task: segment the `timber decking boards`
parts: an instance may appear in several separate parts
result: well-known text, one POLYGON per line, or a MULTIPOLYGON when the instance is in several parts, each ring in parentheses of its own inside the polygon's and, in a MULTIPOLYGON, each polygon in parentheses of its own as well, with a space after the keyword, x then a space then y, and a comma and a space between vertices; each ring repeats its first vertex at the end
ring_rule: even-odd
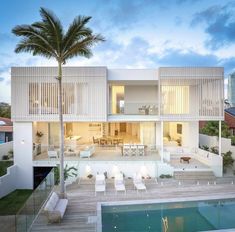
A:
POLYGON ((209 186, 207 181, 200 181, 200 185, 196 185, 196 183, 192 181, 184 182, 179 186, 177 181, 173 179, 171 180, 163 180, 158 183, 153 179, 147 180, 145 181, 148 192, 141 192, 137 194, 133 187, 132 180, 126 180, 125 183, 127 191, 126 195, 123 193, 118 193, 116 196, 112 178, 111 180, 107 180, 106 189, 106 196, 101 193, 95 197, 94 186, 94 180, 81 180, 80 183, 75 183, 68 187, 67 188, 67 193, 69 201, 68 206, 61 224, 48 224, 45 216, 41 212, 32 227, 32 231, 36 232, 43 231, 54 231, 61 232, 59 231, 84 232, 96 232, 96 223, 93 223, 96 215, 97 202, 134 200, 161 199, 198 196, 218 196, 234 195, 235 198, 235 185, 231 185, 231 180, 220 180, 219 184, 215 185, 211 182, 209 186), (163 185, 160 185, 162 181, 163 185), (89 220, 92 223, 88 223, 89 220))

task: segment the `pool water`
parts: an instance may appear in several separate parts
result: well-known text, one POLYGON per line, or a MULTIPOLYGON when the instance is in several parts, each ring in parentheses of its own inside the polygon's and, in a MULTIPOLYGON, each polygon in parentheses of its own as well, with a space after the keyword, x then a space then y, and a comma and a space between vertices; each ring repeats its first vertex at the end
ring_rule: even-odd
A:
POLYGON ((219 200, 203 201, 187 202, 165 203, 142 204, 132 205, 110 206, 102 206, 102 232, 165 232, 162 218, 167 219, 168 228, 167 232, 189 232, 204 231, 235 228, 235 199, 229 199, 227 200, 219 200))

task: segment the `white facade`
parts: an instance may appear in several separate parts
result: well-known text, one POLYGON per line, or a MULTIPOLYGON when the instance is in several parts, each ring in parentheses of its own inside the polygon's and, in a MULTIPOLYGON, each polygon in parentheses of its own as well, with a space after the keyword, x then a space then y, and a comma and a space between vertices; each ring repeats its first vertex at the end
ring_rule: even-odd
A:
MULTIPOLYGON (((203 68, 197 67, 177 68, 141 69, 108 69, 104 67, 63 67, 63 107, 66 136, 77 131, 83 136, 83 143, 91 142, 93 136, 97 137, 108 134, 114 136, 116 132, 121 133, 125 130, 129 137, 130 142, 134 138, 140 143, 145 145, 151 150, 153 146, 160 156, 159 162, 148 160, 133 161, 133 170, 129 169, 127 164, 121 166, 121 160, 112 161, 107 158, 109 173, 113 166, 119 165, 119 169, 128 170, 128 175, 142 166, 148 166, 152 177, 167 173, 172 173, 173 168, 168 164, 164 162, 164 141, 171 145, 185 147, 191 151, 198 148, 198 120, 223 120, 223 80, 224 76, 223 68, 203 68), (84 127, 82 132, 81 125, 84 127)), ((33 145, 36 141, 35 134, 37 130, 49 135, 40 139, 40 145, 47 147, 56 140, 56 129, 55 125, 58 121, 58 106, 57 71, 57 67, 14 67, 12 71, 12 119, 14 123, 14 155, 19 181, 19 188, 33 188, 33 166, 52 166, 58 163, 53 160, 34 161, 33 145), (52 139, 50 134, 55 134, 52 139)), ((95 170, 101 170, 105 166, 105 162, 91 160, 95 170)), ((85 173, 86 163, 74 161, 79 168, 81 172, 85 173)))

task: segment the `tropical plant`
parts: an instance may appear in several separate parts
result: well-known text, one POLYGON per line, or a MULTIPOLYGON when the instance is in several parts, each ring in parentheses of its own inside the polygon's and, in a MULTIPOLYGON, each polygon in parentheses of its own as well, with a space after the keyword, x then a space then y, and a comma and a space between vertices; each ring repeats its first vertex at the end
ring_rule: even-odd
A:
POLYGON ((172 175, 166 174, 162 174, 161 173, 160 178, 168 178, 166 179, 171 178, 172 178, 172 175))
POLYGON ((92 46, 98 42, 105 40, 100 34, 93 34, 92 30, 85 25, 90 21, 91 17, 79 16, 74 19, 66 32, 65 33, 61 21, 50 11, 44 8, 40 8, 40 13, 42 20, 29 25, 19 25, 13 28, 12 32, 17 36, 23 37, 22 39, 17 45, 15 49, 15 53, 26 52, 32 53, 32 56, 39 55, 49 59, 53 58, 57 61, 58 67, 58 74, 57 78, 58 82, 59 102, 58 107, 60 126, 60 193, 61 197, 65 196, 64 175, 64 130, 63 123, 62 100, 62 82, 63 72, 62 66, 71 58, 78 56, 89 58, 92 56, 92 46))
POLYGON ((11 149, 8 151, 8 155, 9 159, 13 158, 13 153, 14 155, 13 149, 11 149))
POLYGON ((44 134, 41 132, 37 131, 36 134, 37 137, 41 138, 44 134))
POLYGON ((207 145, 203 145, 202 148, 203 149, 207 151, 209 151, 209 147, 207 145))
POLYGON ((225 171, 227 169, 225 168, 231 167, 233 166, 234 160, 232 157, 232 153, 233 152, 229 151, 225 153, 222 153, 223 159, 223 165, 225 171))
POLYGON ((210 149, 212 153, 217 154, 219 154, 218 147, 211 147, 210 149))
MULTIPOLYGON (((200 133, 205 134, 211 136, 219 136, 219 122, 217 121, 208 121, 204 127, 200 129, 200 133)), ((230 136, 230 133, 228 125, 223 121, 221 123, 221 136, 227 138, 230 136)))
POLYGON ((232 136, 231 139, 231 145, 233 145, 234 147, 235 143, 235 136, 232 136))
MULTIPOLYGON (((64 168, 64 178, 65 182, 69 177, 75 177, 79 174, 77 174, 78 169, 72 166, 73 167, 68 167, 67 163, 66 166, 64 168)), ((54 168, 55 184, 58 184, 60 181, 60 170, 59 166, 58 166, 54 168)))

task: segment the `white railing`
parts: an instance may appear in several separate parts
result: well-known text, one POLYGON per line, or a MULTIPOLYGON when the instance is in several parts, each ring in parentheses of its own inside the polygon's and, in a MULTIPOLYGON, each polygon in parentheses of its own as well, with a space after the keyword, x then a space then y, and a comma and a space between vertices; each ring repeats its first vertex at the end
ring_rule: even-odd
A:
POLYGON ((17 166, 15 165, 12 166, 7 168, 7 174, 4 174, 6 175, 0 177, 0 199, 10 193, 16 189, 16 180, 17 180, 16 176, 16 172, 17 166))
POLYGON ((2 160, 2 158, 4 155, 8 155, 8 152, 12 150, 13 148, 13 141, 9 142, 1 144, 0 145, 0 160, 2 160))

